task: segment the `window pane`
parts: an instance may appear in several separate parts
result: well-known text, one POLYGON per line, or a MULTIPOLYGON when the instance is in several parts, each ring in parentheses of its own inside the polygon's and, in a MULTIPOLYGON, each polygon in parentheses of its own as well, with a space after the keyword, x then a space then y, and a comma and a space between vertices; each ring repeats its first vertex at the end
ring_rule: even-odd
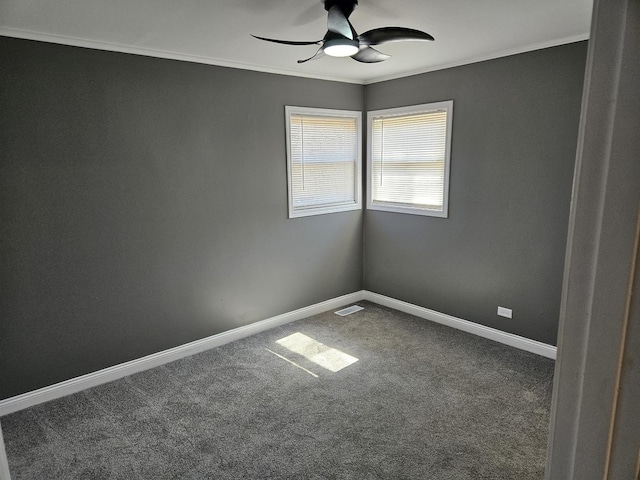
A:
POLYGON ((294 195, 294 206, 303 208, 309 206, 353 203, 355 192, 355 166, 353 162, 335 162, 331 163, 316 163, 304 164, 300 163, 292 165, 292 184, 294 195))
POLYGON ((373 112, 370 121, 370 194, 369 208, 389 207, 393 211, 402 211, 402 208, 410 208, 409 212, 414 213, 417 208, 428 214, 432 212, 446 216, 446 204, 447 198, 449 137, 452 108, 452 101, 443 103, 373 112))
POLYGON ((291 218, 297 213, 308 214, 315 212, 326 213, 327 208, 337 212, 343 207, 347 209, 359 208, 359 160, 360 156, 359 115, 341 116, 322 115, 320 109, 298 109, 306 112, 289 112, 289 161, 291 218))
POLYGON ((401 205, 427 208, 441 211, 443 205, 444 187, 444 161, 438 162, 392 163, 386 164, 374 163, 372 173, 373 203, 395 203, 401 205))

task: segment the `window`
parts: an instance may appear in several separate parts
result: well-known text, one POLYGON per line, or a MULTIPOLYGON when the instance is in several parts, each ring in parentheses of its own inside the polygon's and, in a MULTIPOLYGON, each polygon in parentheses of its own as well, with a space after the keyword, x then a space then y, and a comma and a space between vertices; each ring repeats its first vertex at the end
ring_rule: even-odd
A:
POLYGON ((370 145, 368 153, 368 178, 367 209, 443 217, 448 217, 448 197, 450 152, 453 108, 453 100, 436 103, 368 112, 368 129, 370 145))
POLYGON ((289 206, 289 218, 360 209, 361 203, 361 112, 309 108, 286 106, 287 158, 289 206))

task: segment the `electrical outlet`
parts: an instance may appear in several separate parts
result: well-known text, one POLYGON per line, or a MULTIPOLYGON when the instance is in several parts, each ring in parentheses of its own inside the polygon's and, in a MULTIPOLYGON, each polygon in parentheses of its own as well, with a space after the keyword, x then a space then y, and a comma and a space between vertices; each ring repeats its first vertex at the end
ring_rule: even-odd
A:
POLYGON ((512 311, 511 309, 499 306, 498 305, 497 314, 497 315, 511 319, 512 317, 512 311))

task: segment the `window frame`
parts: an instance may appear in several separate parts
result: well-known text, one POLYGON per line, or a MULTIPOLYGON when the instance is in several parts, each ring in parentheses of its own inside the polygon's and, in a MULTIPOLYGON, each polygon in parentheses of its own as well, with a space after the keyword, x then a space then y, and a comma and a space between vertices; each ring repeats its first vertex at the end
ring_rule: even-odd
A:
POLYGON ((453 100, 442 101, 394 108, 367 111, 367 192, 366 209, 373 210, 418 215, 442 218, 448 218, 450 175, 450 166, 452 135, 453 111, 453 100), (416 114, 434 112, 440 110, 446 110, 447 114, 445 146, 443 198, 442 210, 435 210, 417 206, 397 205, 382 202, 374 203, 372 186, 373 166, 373 147, 374 143, 373 128, 373 120, 381 117, 404 116, 416 114))
POLYGON ((294 218, 357 210, 362 210, 362 115, 361 111, 331 109, 309 107, 285 106, 285 117, 287 168, 288 210, 288 218, 294 218), (304 115, 331 118, 351 118, 356 120, 356 149, 354 179, 354 203, 340 205, 322 205, 301 210, 294 210, 294 203, 291 140, 291 115, 304 115))

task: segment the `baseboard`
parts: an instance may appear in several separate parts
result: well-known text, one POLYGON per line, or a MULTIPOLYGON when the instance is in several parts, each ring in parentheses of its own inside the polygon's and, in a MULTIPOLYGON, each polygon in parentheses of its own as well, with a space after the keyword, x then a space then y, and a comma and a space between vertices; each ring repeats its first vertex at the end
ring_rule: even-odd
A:
POLYGON ((219 346, 280 326, 364 299, 364 291, 358 291, 254 323, 160 352, 71 379, 0 401, 0 417, 32 406, 52 400, 155 367, 219 346))
MULTIPOLYGON (((355 302, 366 300, 438 323, 546 357, 556 359, 556 347, 478 324, 366 290, 362 290, 267 319, 134 360, 0 401, 0 417, 32 406, 52 400, 155 367, 277 327, 355 302)), ((9 470, 0 424, 0 480, 10 480, 9 470)))
MULTIPOLYGON (((549 358, 556 359, 556 347, 505 332, 382 295, 368 291, 362 290, 244 326, 183 345, 91 373, 0 401, 0 417, 32 406, 52 400, 155 367, 219 346, 301 319, 355 302, 366 300, 486 338, 549 358)), ((3 471, 0 455, 0 473, 3 471)))
POLYGON ((365 290, 364 293, 364 299, 385 306, 463 331, 504 344, 549 358, 556 359, 557 347, 509 333, 445 314, 409 303, 365 290))

